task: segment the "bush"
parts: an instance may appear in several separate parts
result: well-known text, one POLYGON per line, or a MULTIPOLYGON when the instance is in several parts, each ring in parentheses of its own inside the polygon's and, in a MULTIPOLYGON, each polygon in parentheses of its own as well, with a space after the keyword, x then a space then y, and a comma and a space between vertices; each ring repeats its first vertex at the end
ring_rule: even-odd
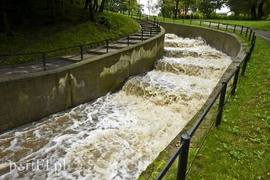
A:
POLYGON ((197 12, 193 13, 193 19, 202 19, 202 14, 197 12))

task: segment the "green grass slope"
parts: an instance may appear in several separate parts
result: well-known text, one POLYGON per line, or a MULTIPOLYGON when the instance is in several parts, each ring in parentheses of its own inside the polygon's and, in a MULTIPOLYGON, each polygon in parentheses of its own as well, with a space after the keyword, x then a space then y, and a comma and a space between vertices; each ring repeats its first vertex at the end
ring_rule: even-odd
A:
MULTIPOLYGON (((206 179, 204 180, 243 179, 270 179, 270 171, 269 167, 270 157, 270 91, 270 46, 262 39, 258 37, 255 46, 251 59, 249 62, 244 76, 240 76, 237 87, 236 95, 230 98, 226 105, 224 110, 221 124, 218 128, 212 127, 197 157, 189 170, 186 179, 197 180, 206 179)), ((159 172, 165 165, 175 148, 171 148, 172 152, 168 152, 168 149, 164 150, 154 162, 140 176, 139 180, 150 179, 155 179, 159 172)), ((202 129, 202 131, 191 145, 189 152, 189 161, 188 168, 198 149, 206 131, 210 125, 206 126, 201 125, 198 130, 202 129)), ((253 29, 264 29, 269 30, 269 22, 265 21, 264 26, 255 22, 250 21, 243 24, 239 21, 226 21, 226 23, 232 24, 245 25, 253 29)), ((177 173, 177 159, 163 179, 170 180, 176 179, 177 173)), ((211 123, 214 119, 210 116, 208 121, 211 123)), ((175 146, 180 145, 177 142, 175 146)))
MULTIPOLYGON (((80 45, 86 45, 91 43, 108 39, 113 39, 139 31, 139 25, 132 19, 126 16, 120 14, 109 12, 97 13, 95 14, 96 22, 90 22, 88 19, 88 11, 81 7, 69 7, 70 5, 65 8, 69 13, 59 19, 54 23, 48 24, 44 23, 40 23, 35 19, 31 19, 31 23, 28 22, 16 27, 13 31, 14 36, 6 36, 5 32, 0 33, 0 37, 1 41, 0 46, 0 54, 28 53, 37 52, 43 52, 80 45), (101 18, 105 19, 106 23, 100 21, 101 18)), ((22 56, 14 58, 0 57, 0 61, 2 59, 2 64, 13 64, 31 61, 37 57, 28 57, 22 56)), ((78 47, 76 50, 72 49, 61 51, 61 55, 71 53, 78 51, 78 47)), ((60 55, 60 53, 52 55, 60 55)))
POLYGON ((269 167, 270 157, 270 140, 269 136, 270 132, 270 71, 270 46, 265 43, 262 39, 258 38, 256 43, 254 52, 248 65, 245 77, 240 77, 237 91, 237 95, 230 100, 229 104, 225 106, 225 110, 222 123, 219 128, 213 128, 207 137, 199 157, 195 161, 190 173, 188 175, 188 179, 270 179, 270 171, 269 167))

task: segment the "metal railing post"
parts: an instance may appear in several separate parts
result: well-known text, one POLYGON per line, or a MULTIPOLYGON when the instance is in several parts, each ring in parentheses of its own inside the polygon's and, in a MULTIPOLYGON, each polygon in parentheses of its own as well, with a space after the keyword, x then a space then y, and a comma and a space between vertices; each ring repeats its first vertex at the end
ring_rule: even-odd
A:
POLYGON ((211 26, 211 22, 209 22, 209 28, 211 26))
POLYGON ((141 37, 142 42, 143 40, 143 32, 142 30, 141 37))
POLYGON ((236 30, 236 25, 234 25, 234 34, 236 30))
POLYGON ((177 179, 178 180, 185 180, 186 175, 186 171, 187 167, 188 157, 190 141, 191 137, 187 134, 183 134, 182 136, 181 134, 181 143, 185 143, 183 144, 183 148, 179 156, 178 166, 177 179))
POLYGON ((223 82, 222 85, 222 91, 221 91, 219 104, 217 117, 216 120, 216 127, 218 127, 220 125, 223 111, 225 100, 226 91, 227 87, 227 83, 225 82, 223 82))
POLYGON ((43 53, 42 54, 42 58, 43 66, 43 70, 46 71, 46 62, 45 55, 47 54, 43 53))
POLYGON ((247 26, 246 31, 245 37, 247 37, 248 32, 249 28, 247 26))
POLYGON ((202 21, 200 21, 200 27, 202 25, 202 21))
POLYGON ((219 29, 220 23, 218 23, 217 28, 218 29, 219 29))
POLYGON ((256 43, 254 42, 255 40, 255 35, 256 37, 255 32, 253 32, 252 40, 252 44, 256 43))
POLYGON ((106 40, 106 52, 108 53, 109 50, 108 49, 109 42, 110 41, 106 40))
POLYGON ((240 34, 242 35, 243 30, 243 26, 241 26, 241 30, 240 34))
POLYGON ((249 36, 249 41, 250 41, 252 33, 252 31, 251 29, 249 36))
POLYGON ((237 66, 237 70, 236 70, 233 83, 233 87, 231 92, 231 96, 234 96, 235 94, 237 83, 239 74, 240 68, 241 67, 237 66))
POLYGON ((129 46, 129 35, 127 35, 127 46, 129 46))
POLYGON ((228 29, 228 24, 226 24, 226 32, 228 29))
POLYGON ((243 66, 242 69, 241 75, 244 76, 247 64, 247 63, 249 60, 250 52, 248 52, 245 57, 244 60, 243 66))
POLYGON ((83 45, 80 45, 80 48, 81 60, 83 60, 83 45))

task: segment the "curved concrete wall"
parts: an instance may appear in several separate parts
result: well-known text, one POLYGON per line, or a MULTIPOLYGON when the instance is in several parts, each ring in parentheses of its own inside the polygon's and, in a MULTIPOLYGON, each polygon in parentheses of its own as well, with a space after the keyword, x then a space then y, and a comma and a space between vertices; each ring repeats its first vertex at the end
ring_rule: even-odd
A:
POLYGON ((241 43, 238 40, 235 35, 221 31, 206 28, 193 26, 177 24, 167 23, 161 23, 161 25, 166 31, 166 33, 172 33, 178 35, 182 37, 187 37, 192 38, 201 37, 205 39, 209 45, 227 54, 232 57, 236 57, 241 59, 244 57, 244 53, 242 49, 241 43))
MULTIPOLYGON (((156 36, 136 45, 125 48, 119 51, 106 54, 55 70, 33 74, 7 79, 0 79, 0 102, 2 103, 0 107, 0 133, 7 130, 35 121, 52 114, 78 105, 82 103, 88 102, 108 93, 118 90, 124 83, 126 79, 130 76, 149 71, 153 66, 155 60, 163 56, 164 40, 165 30, 161 27, 161 32, 156 36)), ((235 58, 242 60, 244 56, 241 46, 236 37, 230 34, 219 31, 198 27, 163 23, 162 24, 167 33, 173 33, 184 37, 188 37, 192 38, 200 36, 204 38, 209 44, 217 49, 222 51, 235 58)))
POLYGON ((39 120, 54 113, 88 102, 106 94, 117 90, 122 86, 128 77, 152 70, 155 60, 163 56, 165 30, 161 27, 161 32, 156 36, 145 41, 118 51, 95 57, 78 63, 54 70, 21 76, 13 78, 0 79, 0 102, 2 103, 0 107, 0 133, 13 128, 32 122, 39 120))

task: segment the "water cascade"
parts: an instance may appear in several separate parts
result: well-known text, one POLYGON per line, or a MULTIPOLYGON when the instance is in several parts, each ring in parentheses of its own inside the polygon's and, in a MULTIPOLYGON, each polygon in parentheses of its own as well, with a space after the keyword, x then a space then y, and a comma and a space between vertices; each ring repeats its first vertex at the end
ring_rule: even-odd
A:
POLYGON ((0 135, 0 179, 94 179, 98 180, 121 179, 136 179, 140 174, 177 135, 203 105, 231 62, 231 58, 207 45, 202 38, 192 39, 178 37, 173 34, 166 34, 165 41, 164 58, 156 61, 154 70, 142 75, 131 77, 119 92, 103 96, 92 102, 80 105, 70 110, 53 115, 37 123, 8 132, 0 135))

